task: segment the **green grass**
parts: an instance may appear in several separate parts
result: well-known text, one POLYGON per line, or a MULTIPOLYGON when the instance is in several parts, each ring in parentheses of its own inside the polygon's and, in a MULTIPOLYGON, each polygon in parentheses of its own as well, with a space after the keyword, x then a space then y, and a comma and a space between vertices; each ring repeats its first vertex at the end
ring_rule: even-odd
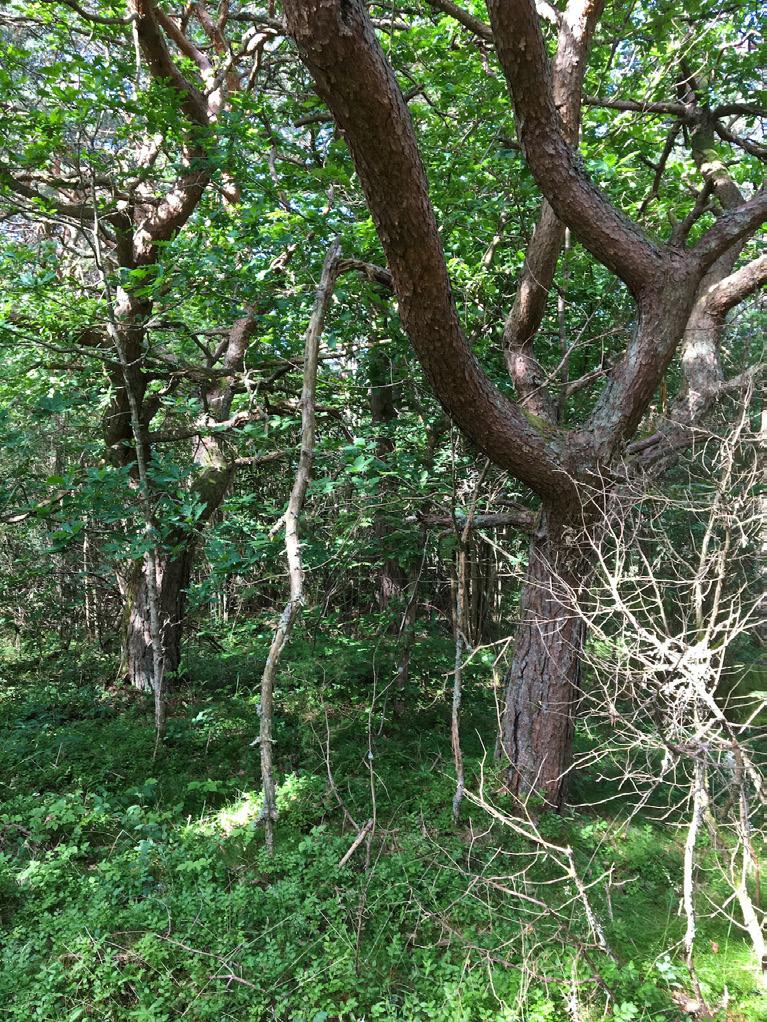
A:
MULTIPOLYGON (((0 963, 0 1020, 72 1020, 381 1020, 385 1022, 542 1022, 568 1019, 569 977, 576 975, 581 1019, 601 1018, 606 1005, 619 1022, 681 1018, 678 1000, 690 987, 678 948, 684 925, 678 915, 682 839, 674 829, 580 813, 544 820, 547 837, 573 846, 582 876, 591 880, 610 867, 619 886, 608 905, 600 885, 592 893, 617 961, 579 949, 590 933, 576 900, 563 918, 529 925, 529 907, 485 881, 504 874, 526 846, 477 810, 464 813, 459 829, 450 822, 452 782, 447 718, 436 639, 416 651, 415 668, 436 681, 424 685, 403 726, 381 719, 381 701, 370 710, 372 687, 387 676, 387 663, 373 664, 364 642, 320 648, 299 639, 284 668, 277 736, 280 783, 277 853, 269 860, 256 821, 260 804, 255 687, 260 663, 242 654, 200 650, 190 661, 193 678, 174 697, 166 747, 153 764, 151 708, 144 700, 109 686, 115 665, 94 657, 4 661, 0 694, 0 917, 3 935, 0 963), (338 865, 354 837, 328 787, 324 757, 326 721, 330 726, 333 778, 349 812, 360 824, 371 815, 371 766, 379 818, 367 870, 362 846, 344 869, 338 865), (368 759, 368 722, 372 722, 374 759, 368 759), (592 980, 598 969, 611 995, 592 980)), ((702 922, 696 962, 710 1002, 719 1004, 726 985, 731 1020, 763 1019, 748 945, 719 918, 702 922)), ((478 669, 463 726, 470 778, 477 772, 485 739, 492 739, 494 710, 478 669)), ((533 879, 546 880, 552 867, 541 862, 533 879)), ((708 896, 722 898, 712 878, 708 896)), ((540 885, 536 897, 555 897, 540 885)))

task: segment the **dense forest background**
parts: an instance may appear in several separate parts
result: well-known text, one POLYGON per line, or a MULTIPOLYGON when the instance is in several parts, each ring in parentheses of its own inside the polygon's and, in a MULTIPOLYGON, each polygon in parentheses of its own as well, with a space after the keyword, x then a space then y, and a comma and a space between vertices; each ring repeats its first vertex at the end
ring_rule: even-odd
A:
POLYGON ((0 1015, 13 1020, 420 1020, 516 1022, 765 1018, 764 762, 765 758, 763 408, 765 157, 764 7, 754 0, 707 2, 471 0, 215 2, 10 0, 0 7, 0 707, 0 1015))

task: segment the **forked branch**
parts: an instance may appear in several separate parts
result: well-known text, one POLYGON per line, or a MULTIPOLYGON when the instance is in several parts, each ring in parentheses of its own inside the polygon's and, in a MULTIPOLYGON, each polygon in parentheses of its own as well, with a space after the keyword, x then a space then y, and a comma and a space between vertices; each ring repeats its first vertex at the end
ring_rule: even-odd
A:
POLYGON ((322 97, 345 135, 381 239, 399 301, 402 322, 440 402, 470 440, 496 464, 508 470, 542 496, 554 500, 575 499, 574 487, 551 438, 546 436, 492 384, 474 356, 460 327, 424 170, 408 109, 392 70, 383 53, 363 0, 286 0, 284 7, 287 25, 322 97))

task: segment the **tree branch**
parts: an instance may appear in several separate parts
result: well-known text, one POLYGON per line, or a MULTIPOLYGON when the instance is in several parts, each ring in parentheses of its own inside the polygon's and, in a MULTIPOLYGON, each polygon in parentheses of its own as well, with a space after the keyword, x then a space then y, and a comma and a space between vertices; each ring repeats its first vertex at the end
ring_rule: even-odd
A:
POLYGON ((443 527, 450 530, 454 530, 456 524, 466 529, 493 528, 499 528, 512 527, 525 532, 532 531, 537 517, 535 513, 526 509, 521 509, 517 512, 497 513, 477 513, 470 517, 464 516, 458 511, 454 517, 449 514, 419 514, 407 519, 408 522, 418 522, 428 526, 443 527))
POLYGON ((684 120, 688 115, 688 108, 683 103, 643 101, 639 101, 605 97, 586 96, 583 101, 584 105, 621 111, 664 115, 670 115, 684 120))
POLYGON ((712 314, 721 317, 760 287, 767 284, 767 254, 753 260, 731 274, 713 286, 705 293, 704 298, 712 314))
POLYGON ((58 197, 46 195, 15 177, 6 165, 0 163, 0 185, 4 185, 14 193, 33 202, 38 202, 53 209, 58 215, 68 217, 74 220, 84 222, 93 222, 93 208, 91 204, 82 202, 64 202, 58 197))
POLYGON ((285 450, 278 450, 264 454, 237 458, 233 463, 235 467, 252 467, 284 459, 289 456, 290 452, 285 450))
POLYGON ((574 486, 549 441, 492 384, 471 351, 459 323, 424 170, 407 107, 392 70, 384 56, 362 0, 286 0, 284 7, 288 27, 323 99, 346 136, 371 211, 375 221, 399 299, 401 320, 439 400, 470 440, 494 461, 542 495, 558 500, 575 498, 574 486))
POLYGON ((284 518, 285 528, 285 545, 290 583, 289 597, 275 631, 261 679, 260 716, 259 736, 264 804, 261 818, 265 824, 266 846, 270 855, 273 851, 273 828, 276 817, 276 785, 273 769, 272 729, 273 721, 274 687, 279 662, 304 601, 304 574, 298 530, 300 516, 311 477, 314 458, 316 425, 315 402, 319 346, 325 318, 338 274, 340 244, 336 239, 328 250, 305 339, 304 374, 301 401, 301 449, 293 485, 284 518))
POLYGON ((616 210, 587 177, 565 136, 561 118, 553 99, 549 63, 533 0, 488 0, 497 52, 513 101, 526 160, 537 183, 557 214, 595 257, 623 280, 635 296, 660 279, 666 263, 665 254, 627 218, 616 210))
POLYGON ((716 107, 712 112, 714 119, 731 116, 749 116, 763 118, 767 118, 767 109, 758 106, 754 104, 734 102, 716 107))
POLYGON ((181 175, 163 197, 155 209, 151 209, 134 230, 132 242, 132 258, 136 266, 149 265, 157 261, 158 244, 171 240, 192 215, 212 177, 212 169, 205 152, 196 146, 190 153, 190 169, 181 175))
POLYGON ((767 159, 767 146, 754 142, 749 139, 733 133, 718 121, 716 121, 714 126, 717 134, 725 141, 742 149, 750 154, 762 160, 767 159))
POLYGON ((393 282, 391 273, 386 269, 367 262, 351 258, 345 258, 340 261, 339 268, 339 274, 343 274, 350 271, 355 271, 366 277, 369 281, 380 285, 389 290, 393 290, 393 282))
POLYGON ((703 236, 692 249, 690 254, 704 270, 713 264, 727 249, 750 236, 762 223, 767 222, 767 190, 764 190, 742 205, 724 213, 717 221, 703 236))
POLYGON ((223 369, 232 375, 213 384, 207 391, 206 398, 209 411, 216 421, 223 421, 229 413, 235 390, 233 375, 243 372, 245 355, 257 324, 257 310, 251 308, 244 316, 236 320, 232 326, 228 335, 223 364, 223 369))
POLYGON ((141 50, 153 77, 166 80, 181 94, 184 113, 191 121, 203 126, 208 125, 208 112, 206 100, 202 93, 184 77, 171 58, 160 24, 165 16, 157 7, 154 0, 129 0, 129 6, 136 20, 136 29, 141 50))
MULTIPOLYGON (((565 227, 545 198, 536 228, 528 248, 514 303, 504 328, 503 343, 506 363, 520 401, 536 415, 550 422, 556 421, 556 408, 545 382, 545 375, 533 352, 533 339, 540 326, 565 235, 565 227)), ((603 8, 603 0, 570 0, 560 22, 556 55, 553 66, 553 101, 561 116, 563 129, 567 143, 577 148, 580 123, 581 92, 592 35, 603 8)))
POLYGON ((429 5, 448 15, 458 22, 472 33, 485 40, 492 41, 492 29, 480 19, 465 10, 450 0, 428 0, 429 5))
POLYGON ((159 24, 181 52, 195 63, 203 74, 209 73, 213 66, 207 55, 188 38, 177 24, 175 20, 159 8, 155 6, 154 11, 159 24))
MULTIPOLYGON (((492 28, 481 20, 450 0, 426 0, 429 4, 452 17, 470 31, 481 38, 492 41, 492 28)), ((555 7, 544 0, 537 0, 536 7, 539 16, 554 25, 560 25, 562 15, 555 7)))
POLYGON ((69 8, 89 22, 101 25, 120 27, 125 27, 131 24, 135 19, 136 15, 131 15, 125 18, 110 17, 96 14, 85 9, 73 0, 43 0, 46 4, 60 3, 69 8))

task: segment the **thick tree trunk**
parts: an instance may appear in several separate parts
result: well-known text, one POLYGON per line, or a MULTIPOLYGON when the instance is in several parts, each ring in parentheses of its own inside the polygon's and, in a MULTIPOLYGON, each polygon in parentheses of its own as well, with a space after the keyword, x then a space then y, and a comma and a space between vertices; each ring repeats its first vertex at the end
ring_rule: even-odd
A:
MULTIPOLYGON (((146 574, 146 566, 143 560, 132 565, 126 586, 124 620, 121 639, 122 643, 120 675, 136 690, 152 693, 154 682, 153 653, 150 620, 149 593, 146 574)), ((159 599, 164 659, 164 671, 166 676, 177 670, 179 665, 187 589, 193 562, 193 552, 190 546, 175 558, 160 558, 158 565, 157 591, 159 599)))
POLYGON ((509 791, 522 799, 532 794, 542 797, 549 807, 561 809, 566 793, 566 775, 571 763, 575 708, 580 689, 581 656, 584 637, 583 623, 573 608, 573 601, 583 580, 584 565, 578 529, 555 510, 544 506, 539 523, 532 536, 527 574, 522 594, 513 661, 507 676, 506 701, 502 729, 502 748, 508 763, 506 774, 509 791))

